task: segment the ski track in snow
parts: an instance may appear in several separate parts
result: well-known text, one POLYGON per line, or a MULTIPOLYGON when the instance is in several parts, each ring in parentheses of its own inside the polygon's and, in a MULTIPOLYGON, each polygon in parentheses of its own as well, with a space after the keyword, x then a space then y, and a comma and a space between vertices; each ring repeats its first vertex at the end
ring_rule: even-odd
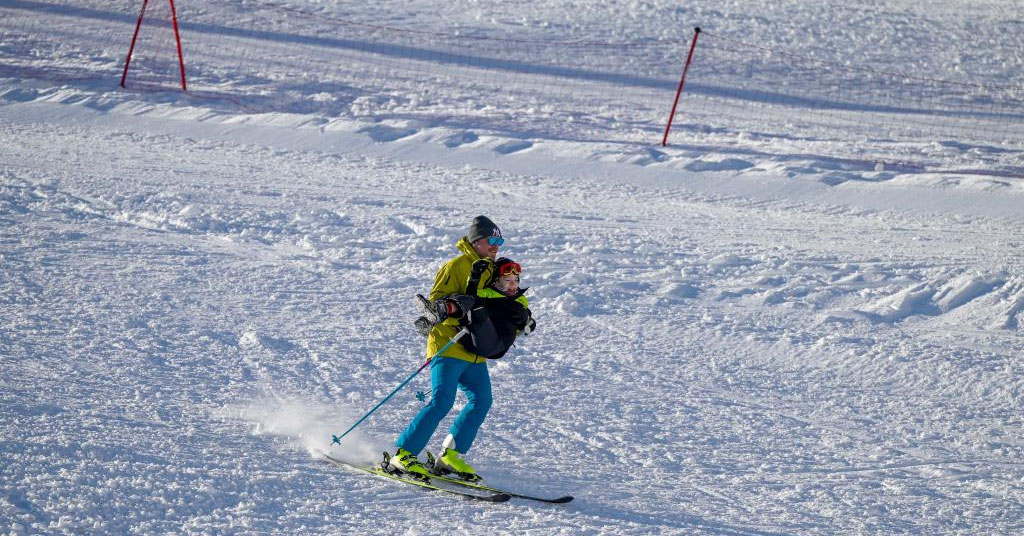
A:
MULTIPOLYGON (((5 353, 18 364, 5 373, 5 396, 18 438, 10 447, 9 482, 42 479, 7 496, 8 514, 22 526, 97 528, 104 532, 260 528, 308 523, 301 512, 335 508, 350 515, 390 504, 444 504, 445 500, 339 475, 302 454, 367 409, 416 365, 421 349, 410 328, 405 299, 428 284, 435 265, 449 253, 467 214, 462 203, 485 207, 500 190, 536 192, 490 211, 514 238, 507 251, 524 262, 541 329, 510 358, 492 366, 499 403, 474 453, 496 483, 578 493, 578 503, 561 513, 541 511, 524 519, 500 510, 481 515, 514 531, 614 525, 616 532, 784 533, 842 525, 849 530, 933 531, 988 524, 1011 524, 1020 500, 1019 337, 1018 322, 1021 280, 1012 271, 1019 253, 1000 246, 1018 239, 1005 221, 920 214, 721 197, 662 187, 609 188, 602 182, 439 167, 382 158, 284 151, 256 145, 127 133, 121 125, 49 128, 5 122, 9 148, 4 172, 6 313, 5 353), (61 147, 75 165, 32 166, 37 147, 61 147), (55 506, 69 487, 81 501, 55 506), (951 231, 984 240, 948 240, 951 231)), ((425 378, 379 412, 344 453, 356 459, 372 461, 416 406, 412 392, 426 388, 425 378)))
MULTIPOLYGON (((889 180, 832 180, 827 169, 787 176, 770 157, 750 165, 708 157, 696 165, 665 166, 659 154, 610 154, 607 147, 338 120, 326 126, 310 117, 233 115, 139 95, 45 86, 48 82, 0 78, 0 429, 0 534, 681 534, 750 535, 831 534, 1018 534, 1024 527, 1024 425, 1021 419, 1024 339, 1021 184, 956 176, 894 176, 889 180), (570 505, 478 505, 340 471, 313 458, 317 448, 364 463, 377 460, 420 406, 415 393, 430 390, 427 374, 419 377, 336 448, 328 443, 421 364, 423 343, 412 329, 411 296, 426 289, 473 215, 490 215, 510 238, 502 252, 521 262, 539 329, 491 367, 496 402, 470 457, 492 485, 545 494, 574 494, 570 505)), ((516 28, 571 18, 567 2, 549 2, 518 18, 497 10, 491 24, 516 28)), ((386 16, 367 6, 361 15, 381 22, 431 11, 416 3, 386 16)), ((565 31, 584 32, 603 11, 593 8, 565 31)), ((629 3, 639 13, 659 4, 629 3)))

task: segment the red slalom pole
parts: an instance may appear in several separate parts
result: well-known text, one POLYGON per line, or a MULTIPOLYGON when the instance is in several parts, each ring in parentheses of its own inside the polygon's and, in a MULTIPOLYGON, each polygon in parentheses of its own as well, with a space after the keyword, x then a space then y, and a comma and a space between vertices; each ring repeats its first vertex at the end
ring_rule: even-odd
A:
POLYGON ((701 31, 700 27, 695 27, 692 42, 684 68, 680 80, 675 98, 665 131, 661 145, 666 147, 669 134, 685 82, 687 72, 691 64, 698 38, 701 31))
POLYGON ((176 40, 180 71, 181 83, 183 91, 187 91, 185 68, 183 58, 182 47, 180 38, 179 29, 174 0, 169 0, 172 17, 172 24, 176 40))
POLYGON ((123 89, 125 87, 126 79, 138 35, 140 30, 144 15, 149 0, 143 0, 143 2, 137 22, 136 28, 133 35, 127 57, 120 85, 123 89))

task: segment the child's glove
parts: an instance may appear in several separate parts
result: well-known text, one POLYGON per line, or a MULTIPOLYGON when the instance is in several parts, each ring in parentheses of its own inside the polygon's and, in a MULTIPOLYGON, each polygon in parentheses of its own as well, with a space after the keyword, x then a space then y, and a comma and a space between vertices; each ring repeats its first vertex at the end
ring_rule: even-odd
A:
POLYGON ((528 319, 522 331, 523 335, 528 335, 534 331, 536 327, 536 323, 534 319, 533 319, 531 315, 528 319))

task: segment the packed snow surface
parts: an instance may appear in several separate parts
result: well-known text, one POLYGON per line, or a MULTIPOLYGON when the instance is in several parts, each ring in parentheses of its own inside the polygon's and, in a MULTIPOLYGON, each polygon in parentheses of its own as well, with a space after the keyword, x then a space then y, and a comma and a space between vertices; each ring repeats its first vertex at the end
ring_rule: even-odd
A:
MULTIPOLYGON (((0 1, 0 506, 0 534, 573 534, 642 535, 1021 534, 1024 524, 1024 181, 1004 173, 925 173, 858 166, 805 153, 799 163, 766 149, 737 156, 714 142, 684 149, 543 136, 543 128, 513 135, 442 110, 431 120, 377 120, 354 110, 252 112, 262 101, 236 91, 233 104, 167 91, 117 89, 124 47, 89 55, 61 38, 103 21, 132 26, 138 3, 0 1), (508 238, 501 252, 521 262, 538 329, 490 367, 496 402, 468 458, 492 485, 543 495, 574 494, 576 501, 555 507, 516 499, 498 506, 464 501, 324 464, 314 454, 321 449, 355 463, 376 462, 423 403, 430 377, 422 373, 336 447, 329 438, 347 428, 422 364, 424 343, 413 330, 412 294, 425 291, 475 215, 490 215, 508 238), (50 21, 47 32, 24 34, 29 19, 50 21), (62 78, 104 65, 103 78, 62 78)), ((774 48, 934 77, 1021 85, 1022 19, 1015 1, 758 1, 681 4, 667 1, 382 1, 367 4, 326 1, 285 3, 364 23, 484 36, 607 41, 682 38, 693 25, 774 48)), ((234 16, 217 2, 190 7, 180 1, 183 19, 210 24, 234 16)), ((299 86, 293 91, 314 100, 324 88, 299 86)), ((227 57, 224 74, 252 58, 227 57)), ((972 152, 947 139, 936 149, 972 152)), ((448 419, 428 448, 438 449, 448 419)), ((456 104, 461 88, 443 88, 456 104)))

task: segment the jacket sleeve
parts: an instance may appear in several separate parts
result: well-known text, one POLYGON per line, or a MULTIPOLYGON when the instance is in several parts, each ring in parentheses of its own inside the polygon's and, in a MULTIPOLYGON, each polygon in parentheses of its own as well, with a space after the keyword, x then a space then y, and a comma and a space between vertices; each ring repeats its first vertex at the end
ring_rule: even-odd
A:
POLYGON ((459 258, 455 258, 450 261, 441 267, 437 273, 429 297, 431 301, 439 299, 451 294, 459 294, 464 293, 468 275, 461 273, 465 270, 460 270, 459 258))

